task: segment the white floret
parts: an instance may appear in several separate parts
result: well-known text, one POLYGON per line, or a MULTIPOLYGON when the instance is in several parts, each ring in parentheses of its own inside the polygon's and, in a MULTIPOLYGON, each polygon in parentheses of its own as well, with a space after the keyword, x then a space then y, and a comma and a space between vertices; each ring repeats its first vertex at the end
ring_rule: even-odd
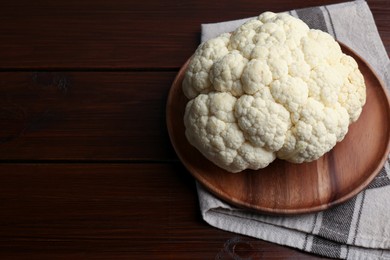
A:
POLYGON ((251 94, 252 95, 256 93, 261 89, 268 86, 272 81, 272 73, 269 67, 265 61, 260 60, 256 59, 252 59, 251 61, 247 63, 246 67, 245 67, 241 78, 243 91, 247 94, 251 94))
POLYGON ((190 143, 202 152, 202 154, 211 160, 220 167, 232 172, 242 171, 247 168, 252 169, 256 169, 263 168, 275 159, 275 154, 260 147, 256 147, 246 141, 243 133, 238 126, 234 112, 236 98, 228 93, 212 93, 206 94, 201 94, 187 104, 185 113, 184 122, 186 129, 185 134, 190 143), (248 151, 256 151, 261 154, 254 154, 248 151))
POLYGON ((338 97, 344 80, 340 72, 336 68, 331 66, 327 63, 325 63, 312 69, 310 76, 308 80, 309 91, 309 95, 317 100, 319 100, 324 104, 328 106, 332 106, 338 102, 338 97))
POLYGON ((229 44, 229 48, 234 50, 238 50, 244 57, 249 58, 251 52, 255 45, 255 40, 254 38, 257 34, 256 29, 260 27, 263 23, 257 20, 253 19, 245 23, 240 27, 232 33, 231 38, 229 44))
POLYGON ((215 61, 229 53, 227 46, 228 42, 229 42, 230 34, 224 34, 216 38, 211 39, 201 44, 193 56, 189 65, 183 81, 183 91, 187 98, 192 98, 196 97, 200 93, 207 93, 210 91, 211 85, 209 74, 211 68, 215 61))
POLYGON ((213 85, 214 90, 221 92, 229 92, 235 96, 242 96, 243 92, 241 81, 241 76, 246 65, 248 60, 241 55, 237 50, 226 55, 222 58, 215 62, 210 72, 210 80, 213 85))
POLYGON ((291 114, 291 119, 292 123, 296 123, 299 119, 299 114, 301 110, 306 104, 308 96, 308 87, 306 82, 299 78, 288 77, 284 79, 272 82, 270 87, 271 93, 275 101, 284 106, 291 114))
POLYGON ((235 116, 238 120, 238 124, 247 140, 256 147, 262 147, 270 151, 278 151, 283 146, 287 130, 289 129, 291 124, 289 119, 290 115, 288 111, 281 105, 268 98, 265 99, 259 96, 242 95, 237 101, 235 107, 235 116))
POLYGON ((348 111, 350 118, 351 123, 357 120, 361 113, 362 108, 366 101, 366 90, 363 76, 359 70, 356 62, 351 56, 343 55, 337 68, 344 76, 344 81, 341 87, 339 95, 339 101, 340 105, 344 107, 348 111))
POLYGON ((348 124, 344 123, 340 123, 340 119, 346 120, 348 118, 345 109, 338 107, 335 109, 324 106, 322 103, 312 98, 309 98, 306 105, 302 110, 300 114, 300 120, 291 128, 291 134, 288 138, 292 140, 286 140, 286 145, 278 153, 278 157, 295 163, 300 163, 306 161, 311 161, 317 159, 334 147, 337 141, 341 140, 344 136, 348 128, 348 124))

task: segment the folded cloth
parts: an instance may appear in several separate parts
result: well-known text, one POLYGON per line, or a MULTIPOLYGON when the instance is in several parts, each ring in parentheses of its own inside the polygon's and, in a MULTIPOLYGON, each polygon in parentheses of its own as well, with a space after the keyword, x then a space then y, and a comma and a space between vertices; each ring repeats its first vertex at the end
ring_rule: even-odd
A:
MULTIPOLYGON (((321 212, 294 216, 271 216, 259 214, 237 208, 222 201, 215 197, 207 191, 198 183, 197 186, 201 212, 204 220, 214 227, 233 232, 300 249, 312 253, 328 257, 347 259, 390 259, 390 157, 381 172, 366 189, 350 200, 340 205, 321 212)), ((390 87, 390 61, 379 35, 371 12, 366 2, 361 0, 337 4, 289 11, 290 14, 303 20, 312 28, 320 29, 329 33, 353 49, 369 63, 388 88, 390 87)), ((249 19, 202 25, 202 42, 225 32, 231 31, 249 19)))

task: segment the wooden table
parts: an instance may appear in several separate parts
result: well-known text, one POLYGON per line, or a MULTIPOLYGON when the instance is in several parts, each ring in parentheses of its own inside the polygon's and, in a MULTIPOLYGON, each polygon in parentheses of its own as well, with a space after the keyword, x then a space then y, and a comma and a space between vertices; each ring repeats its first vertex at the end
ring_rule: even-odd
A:
MULTIPOLYGON (((258 258, 292 258, 309 259, 317 257, 293 249, 215 229, 204 222, 200 216, 194 180, 178 160, 170 144, 165 123, 165 107, 168 91, 179 68, 199 44, 200 24, 253 16, 267 10, 280 11, 310 6, 340 2, 335 0, 295 1, 283 0, 257 1, 253 0, 237 1, 174 0, 112 1, 99 0, 35 1, 2 1, 0 8, 0 259, 70 259, 215 259, 231 259, 235 256, 258 258)), ((386 0, 368 1, 388 53, 390 49, 390 3, 386 0)))

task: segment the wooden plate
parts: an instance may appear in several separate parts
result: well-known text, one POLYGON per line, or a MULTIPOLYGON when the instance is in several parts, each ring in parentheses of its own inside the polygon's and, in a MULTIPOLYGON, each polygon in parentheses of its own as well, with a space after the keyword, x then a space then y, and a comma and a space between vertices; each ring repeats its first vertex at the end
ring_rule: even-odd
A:
POLYGON ((387 158, 390 148, 390 112, 389 99, 382 83, 363 59, 342 44, 343 52, 355 58, 364 76, 367 88, 367 100, 360 118, 349 127, 349 131, 344 140, 336 145, 332 150, 319 159, 310 163, 294 164, 280 160, 276 160, 267 167, 258 171, 248 170, 238 173, 229 173, 211 163, 186 140, 183 119, 185 106, 188 101, 182 92, 181 85, 188 62, 181 68, 171 88, 167 103, 167 126, 172 144, 181 161, 193 176, 211 192, 218 197, 237 206, 271 214, 294 214, 320 211, 343 202, 351 198, 367 186, 379 172, 387 158))

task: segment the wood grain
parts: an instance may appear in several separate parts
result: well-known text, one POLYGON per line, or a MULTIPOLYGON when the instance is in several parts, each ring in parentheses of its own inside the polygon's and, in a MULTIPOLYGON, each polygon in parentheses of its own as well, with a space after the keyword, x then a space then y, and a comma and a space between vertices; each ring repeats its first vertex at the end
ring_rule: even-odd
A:
MULTIPOLYGON (((100 0, 88 1, 48 1, 40 0, 36 1, 18 0, 1 3, 0 14, 0 68, 5 69, 18 68, 26 69, 33 68, 45 69, 120 68, 179 68, 182 64, 193 52, 199 43, 200 23, 223 21, 247 17, 255 16, 262 12, 271 10, 276 12, 298 8, 342 2, 342 0, 291 1, 287 0, 261 1, 246 0, 242 1, 200 1, 194 0, 186 1, 176 0, 158 1, 154 0, 136 1, 125 1, 121 0, 109 1, 100 0)), ((387 44, 390 38, 390 33, 388 29, 387 16, 390 8, 386 0, 369 1, 384 39, 387 44)))
POLYGON ((388 1, 386 0, 378 0, 380 1, 372 0, 368 0, 367 2, 373 15, 376 24, 383 43, 387 51, 388 55, 389 57, 390 55, 390 34, 389 17, 390 5, 388 1))
POLYGON ((256 171, 248 170, 232 174, 218 167, 206 158, 188 142, 185 136, 185 129, 183 121, 185 107, 188 101, 182 91, 182 83, 188 62, 183 67, 178 74, 171 88, 167 105, 167 124, 170 137, 177 154, 188 170, 193 174, 195 178, 214 194, 230 203, 268 214, 297 214, 315 212, 326 209, 346 201, 354 196, 369 184, 382 168, 390 151, 390 101, 384 86, 366 62, 346 46, 341 45, 343 52, 353 57, 357 62, 360 70, 364 76, 366 86, 367 100, 362 113, 357 121, 349 126, 349 130, 343 141, 339 143, 329 152, 317 160, 309 163, 295 164, 280 160, 276 160, 265 168, 256 171))
POLYGON ((170 87, 176 73, 172 72, 63 72, 0 72, 0 160, 116 160, 153 160, 158 161, 176 159, 167 135, 165 120, 165 112, 166 98, 170 87))
POLYGON ((219 256, 225 256, 221 259, 231 259, 235 256, 270 257, 298 257, 304 259, 311 259, 316 257, 294 250, 258 240, 236 235, 210 227, 200 219, 195 189, 194 181, 190 175, 186 173, 180 163, 168 164, 14 164, 0 165, 0 199, 1 203, 0 220, 0 258, 5 259, 73 259, 213 259, 219 256))

